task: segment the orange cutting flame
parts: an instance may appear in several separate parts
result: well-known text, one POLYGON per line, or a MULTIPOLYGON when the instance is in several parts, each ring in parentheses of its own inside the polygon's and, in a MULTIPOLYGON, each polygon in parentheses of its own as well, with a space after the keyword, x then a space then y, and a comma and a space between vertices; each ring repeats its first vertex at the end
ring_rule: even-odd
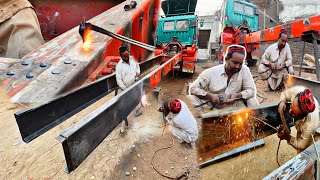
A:
POLYGON ((286 82, 287 80, 287 87, 289 88, 293 86, 293 77, 290 75, 288 75, 287 78, 286 82))
POLYGON ((90 29, 86 29, 84 33, 84 37, 82 38, 84 38, 84 42, 82 46, 83 50, 87 52, 90 50, 91 44, 93 40, 92 34, 90 32, 91 30, 90 29))

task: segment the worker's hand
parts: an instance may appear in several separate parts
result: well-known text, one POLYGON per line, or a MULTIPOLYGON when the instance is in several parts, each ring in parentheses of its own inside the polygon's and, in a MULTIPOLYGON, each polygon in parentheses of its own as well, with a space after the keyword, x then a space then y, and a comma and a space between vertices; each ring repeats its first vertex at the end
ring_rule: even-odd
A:
POLYGON ((140 78, 141 74, 140 73, 136 73, 136 77, 135 75, 136 78, 140 78))
POLYGON ((277 135, 280 140, 284 140, 284 139, 288 141, 290 141, 291 138, 290 134, 286 133, 286 131, 281 131, 283 132, 277 133, 277 135))
POLYGON ((172 119, 167 117, 165 118, 167 123, 165 124, 173 125, 172 119))
POLYGON ((281 64, 277 69, 279 71, 280 71, 285 68, 285 64, 281 64))
POLYGON ((220 103, 219 99, 218 94, 207 93, 206 97, 208 98, 208 99, 213 105, 220 104, 220 103))
POLYGON ((276 67, 275 63, 271 63, 270 61, 269 66, 273 72, 274 71, 277 70, 276 67))
POLYGON ((282 113, 283 115, 286 109, 286 103, 284 101, 280 101, 278 108, 278 112, 279 112, 281 116, 282 113))
POLYGON ((165 110, 163 109, 165 108, 162 107, 158 108, 159 113, 160 112, 163 112, 165 110))
POLYGON ((225 103, 228 104, 232 104, 236 101, 233 99, 241 98, 242 97, 241 93, 231 93, 233 94, 229 94, 228 97, 228 98, 225 103))

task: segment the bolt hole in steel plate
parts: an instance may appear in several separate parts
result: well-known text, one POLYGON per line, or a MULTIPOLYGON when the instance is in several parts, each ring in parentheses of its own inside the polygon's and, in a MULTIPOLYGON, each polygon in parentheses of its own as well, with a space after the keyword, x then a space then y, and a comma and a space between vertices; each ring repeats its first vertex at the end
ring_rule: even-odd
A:
POLYGON ((14 74, 14 72, 10 71, 9 71, 5 74, 8 76, 13 76, 14 74))
POLYGON ((25 66, 29 65, 29 61, 24 60, 24 61, 21 62, 21 65, 25 66))
POLYGON ((61 73, 60 70, 56 69, 53 69, 52 72, 52 74, 60 74, 61 73))
POLYGON ((27 74, 26 77, 26 78, 30 79, 34 77, 33 72, 32 74, 31 72, 27 74))
POLYGON ((40 65, 39 66, 43 68, 49 66, 45 63, 40 63, 40 65))
POLYGON ((73 61, 69 59, 65 59, 67 60, 64 60, 64 64, 72 64, 73 62, 73 61))

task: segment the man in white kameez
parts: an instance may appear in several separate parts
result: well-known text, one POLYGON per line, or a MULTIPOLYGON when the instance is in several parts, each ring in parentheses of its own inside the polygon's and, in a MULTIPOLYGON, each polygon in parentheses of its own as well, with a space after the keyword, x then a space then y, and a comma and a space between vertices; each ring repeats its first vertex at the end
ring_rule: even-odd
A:
MULTIPOLYGON (((139 65, 129 54, 127 47, 123 46, 119 48, 119 51, 121 58, 116 67, 116 81, 120 91, 123 91, 130 86, 135 83, 135 82, 140 76, 140 69, 139 65)), ((122 124, 120 131, 122 134, 127 127, 128 129, 128 121, 126 118, 122 123, 122 124)), ((143 103, 136 113, 136 116, 142 114, 143 106, 144 108, 143 103)))
POLYGON ((168 118, 168 116, 166 116, 166 118, 170 126, 169 129, 173 136, 177 138, 178 142, 181 143, 185 142, 190 144, 194 150, 195 148, 195 143, 198 138, 199 134, 199 132, 196 120, 187 106, 182 100, 176 99, 174 99, 167 102, 164 102, 164 107, 163 107, 158 110, 165 113, 165 115, 170 113, 168 112, 170 112, 174 113, 173 118, 168 118))
POLYGON ((191 95, 188 95, 188 98, 197 110, 201 111, 208 110, 219 109, 227 107, 254 107, 259 104, 256 98, 256 87, 251 73, 249 68, 243 64, 245 60, 245 47, 237 45, 233 45, 228 47, 227 52, 225 58, 225 64, 218 65, 208 69, 201 73, 197 79, 192 83, 190 87, 190 91, 191 95))
POLYGON ((292 136, 285 131, 277 135, 281 140, 284 139, 292 146, 297 149, 298 153, 302 151, 308 147, 313 143, 312 136, 320 126, 319 117, 319 104, 316 98, 312 95, 312 91, 302 86, 296 86, 282 92, 280 99, 279 108, 278 110, 280 114, 284 114, 286 107, 286 102, 291 102, 291 106, 289 112, 292 117, 293 117, 297 131, 296 137, 292 136))
POLYGON ((286 30, 282 29, 279 35, 278 40, 277 42, 269 46, 266 50, 261 59, 261 63, 259 67, 258 72, 259 73, 262 80, 264 80, 265 84, 265 91, 270 91, 270 89, 275 90, 282 87, 283 83, 283 79, 284 73, 293 75, 294 74, 294 70, 292 66, 292 56, 290 47, 288 43, 287 44, 288 36, 286 30))

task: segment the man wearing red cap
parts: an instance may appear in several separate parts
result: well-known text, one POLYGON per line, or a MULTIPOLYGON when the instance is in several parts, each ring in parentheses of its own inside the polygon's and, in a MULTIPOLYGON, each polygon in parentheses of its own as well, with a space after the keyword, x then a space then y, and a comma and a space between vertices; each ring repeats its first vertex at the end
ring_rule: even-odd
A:
POLYGON ((169 129, 173 135, 177 138, 179 143, 186 142, 186 143, 190 143, 193 149, 195 149, 195 142, 198 138, 199 133, 197 124, 196 120, 190 111, 185 103, 182 100, 176 99, 175 99, 165 102, 164 103, 164 107, 160 108, 159 111, 164 112, 166 116, 170 113, 169 112, 173 113, 173 118, 169 119, 170 118, 166 118, 170 126, 169 129))
POLYGON ((270 89, 275 90, 282 87, 283 81, 283 73, 288 73, 292 75, 294 74, 294 70, 292 66, 292 56, 290 47, 288 43, 287 44, 288 37, 286 29, 282 29, 278 37, 278 41, 267 48, 265 52, 261 58, 261 63, 259 67, 258 72, 259 73, 262 80, 264 80, 265 84, 265 91, 269 91, 270 89))
POLYGON ((242 46, 234 45, 228 47, 224 62, 225 64, 218 65, 208 69, 201 73, 197 79, 192 83, 190 87, 190 91, 191 95, 187 95, 189 99, 195 107, 197 109, 201 111, 206 110, 219 109, 227 107, 244 107, 246 106, 253 107, 259 104, 256 99, 256 89, 252 75, 248 67, 243 64, 245 60, 245 48, 242 46))
POLYGON ((319 117, 319 105, 317 101, 312 94, 311 90, 301 86, 297 86, 286 90, 281 94, 280 99, 279 108, 278 110, 280 114, 284 114, 286 107, 286 102, 291 102, 291 105, 289 113, 293 118, 295 122, 295 126, 297 130, 297 134, 295 138, 289 134, 285 132, 277 135, 281 140, 284 139, 296 149, 300 152, 305 149, 312 144, 312 136, 319 127, 320 126, 319 117))

